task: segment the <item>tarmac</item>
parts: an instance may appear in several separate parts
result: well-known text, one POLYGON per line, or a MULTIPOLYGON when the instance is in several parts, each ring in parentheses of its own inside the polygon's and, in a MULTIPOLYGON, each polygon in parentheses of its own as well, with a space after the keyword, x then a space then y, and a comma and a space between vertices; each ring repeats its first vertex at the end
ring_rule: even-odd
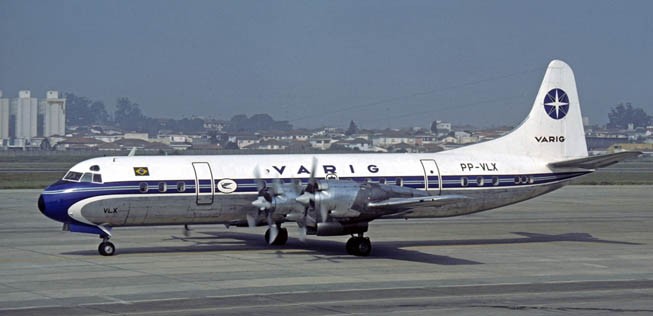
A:
POLYGON ((287 223, 290 237, 287 246, 267 246, 263 239, 264 228, 227 228, 218 225, 194 226, 187 237, 179 226, 119 228, 113 230, 117 253, 112 257, 102 257, 97 253, 98 236, 61 232, 61 224, 44 217, 35 207, 40 190, 0 190, 0 315, 366 315, 432 315, 437 314, 458 315, 653 315, 653 186, 567 186, 557 191, 529 201, 490 211, 456 218, 417 220, 379 220, 371 222, 369 234, 374 247, 370 257, 347 256, 344 245, 348 237, 309 237, 305 243, 298 240, 296 227, 287 223))

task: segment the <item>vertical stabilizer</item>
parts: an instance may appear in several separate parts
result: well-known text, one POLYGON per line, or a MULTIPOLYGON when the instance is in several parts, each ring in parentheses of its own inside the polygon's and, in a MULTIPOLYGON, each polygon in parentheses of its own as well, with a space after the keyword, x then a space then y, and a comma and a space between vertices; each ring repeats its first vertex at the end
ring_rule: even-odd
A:
POLYGON ((483 143, 462 148, 464 150, 485 150, 500 151, 513 154, 522 154, 548 161, 558 161, 567 159, 588 157, 580 106, 573 70, 565 62, 558 60, 553 60, 549 64, 535 101, 529 114, 519 127, 503 137, 483 143))

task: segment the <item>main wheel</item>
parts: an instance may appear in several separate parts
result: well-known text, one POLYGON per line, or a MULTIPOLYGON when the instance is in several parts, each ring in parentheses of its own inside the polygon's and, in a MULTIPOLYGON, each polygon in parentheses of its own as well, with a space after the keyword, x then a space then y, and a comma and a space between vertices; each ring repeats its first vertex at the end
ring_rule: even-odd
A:
POLYGON ((267 229, 265 235, 265 241, 270 245, 277 245, 277 246, 286 244, 288 237, 288 232, 286 228, 278 228, 278 233, 275 239, 274 240, 270 242, 270 229, 267 229))
POLYGON ((351 255, 355 255, 355 248, 358 241, 358 237, 352 237, 347 241, 346 245, 346 249, 347 253, 351 255))
POLYGON ((98 248, 99 253, 104 256, 111 256, 115 254, 115 248, 114 244, 108 241, 100 243, 100 244, 98 248))
POLYGON ((372 248, 370 239, 366 237, 365 238, 361 237, 352 237, 347 241, 346 245, 346 249, 349 254, 359 256, 368 256, 371 252, 372 248))
POLYGON ((274 240, 272 244, 281 246, 286 244, 288 237, 288 230, 285 228, 280 228, 276 240, 274 240))
POLYGON ((367 238, 360 238, 360 241, 357 246, 356 251, 356 255, 361 256, 368 256, 371 252, 372 248, 370 239, 366 237, 367 238))

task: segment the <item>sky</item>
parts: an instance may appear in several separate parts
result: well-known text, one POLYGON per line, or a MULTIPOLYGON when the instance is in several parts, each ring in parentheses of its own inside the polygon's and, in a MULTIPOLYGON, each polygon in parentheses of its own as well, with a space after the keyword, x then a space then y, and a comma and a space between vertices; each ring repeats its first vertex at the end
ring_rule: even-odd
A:
POLYGON ((0 88, 6 97, 14 97, 25 88, 41 99, 47 90, 56 90, 103 101, 111 112, 118 97, 129 97, 147 116, 176 118, 201 116, 227 120, 237 114, 268 113, 278 120, 287 120, 296 127, 347 126, 352 119, 362 128, 429 127, 433 119, 485 127, 519 124, 529 112, 548 63, 554 58, 567 62, 575 72, 583 114, 593 123, 605 123, 611 106, 627 101, 653 115, 653 8, 653 1, 224 1, 84 1, 64 1, 0 0, 0 88))

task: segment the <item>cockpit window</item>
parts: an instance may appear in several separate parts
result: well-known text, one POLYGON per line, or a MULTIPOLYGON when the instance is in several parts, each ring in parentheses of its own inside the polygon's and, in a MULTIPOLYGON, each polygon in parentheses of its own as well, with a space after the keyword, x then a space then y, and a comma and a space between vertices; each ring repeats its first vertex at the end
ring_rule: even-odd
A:
POLYGON ((81 178, 80 181, 81 182, 91 182, 92 180, 92 173, 84 173, 81 178))
POLYGON ((76 181, 80 181, 78 180, 82 177, 82 173, 78 172, 70 171, 64 176, 63 180, 76 181))
POLYGON ((100 171, 100 167, 98 165, 94 165, 89 168, 91 171, 100 171))
POLYGON ((97 173, 89 173, 91 172, 82 173, 73 171, 69 171, 64 177, 63 180, 74 182, 83 182, 102 183, 102 178, 101 174, 97 173))

